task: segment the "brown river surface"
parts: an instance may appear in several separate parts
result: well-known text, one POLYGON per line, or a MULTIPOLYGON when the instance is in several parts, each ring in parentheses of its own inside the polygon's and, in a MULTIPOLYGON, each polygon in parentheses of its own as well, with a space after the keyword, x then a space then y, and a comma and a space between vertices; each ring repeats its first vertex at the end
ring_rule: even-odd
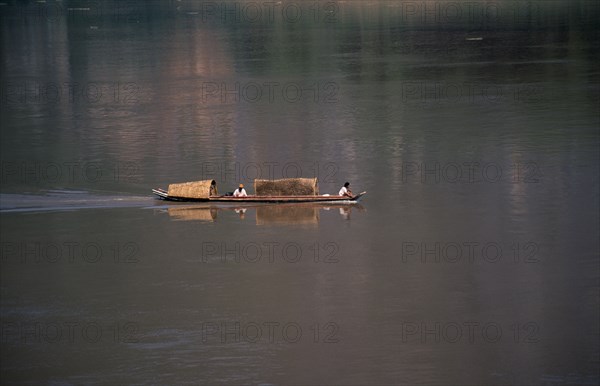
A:
POLYGON ((1 153, 0 217, 1 237, 0 281, 1 384, 73 384, 532 385, 599 384, 599 105, 600 85, 598 25, 600 7, 593 1, 237 1, 7 1, 0 4, 1 153), (252 194, 254 178, 318 177, 321 193, 335 194, 347 180, 354 192, 368 191, 358 205, 218 205, 165 202, 152 197, 150 189, 171 183, 215 178, 222 193, 244 183, 252 194))

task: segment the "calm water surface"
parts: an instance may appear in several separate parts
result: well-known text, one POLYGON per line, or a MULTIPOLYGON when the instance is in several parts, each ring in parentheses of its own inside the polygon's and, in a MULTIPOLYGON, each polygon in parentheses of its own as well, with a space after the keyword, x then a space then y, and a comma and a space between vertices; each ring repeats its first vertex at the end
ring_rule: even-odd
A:
POLYGON ((473 384, 597 384, 599 368, 599 134, 598 5, 588 1, 510 2, 411 2, 285 2, 267 6, 248 2, 9 2, 0 6, 1 152, 1 380, 3 384, 473 384), (369 191, 359 206, 217 206, 162 202, 149 196, 151 187, 214 177, 223 193, 243 182, 251 193, 253 178, 318 177, 321 193, 335 194, 346 180, 355 192, 369 191))

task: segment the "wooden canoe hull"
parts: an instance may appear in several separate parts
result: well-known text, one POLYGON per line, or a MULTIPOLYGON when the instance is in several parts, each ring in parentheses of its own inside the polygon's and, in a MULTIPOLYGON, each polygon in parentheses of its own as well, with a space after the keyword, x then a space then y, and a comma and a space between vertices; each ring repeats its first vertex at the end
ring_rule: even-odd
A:
POLYGON ((207 198, 195 198, 177 197, 169 196, 167 191, 160 189, 152 189, 153 194, 164 200, 171 201, 198 202, 217 202, 240 203, 299 203, 312 202, 335 203, 355 203, 359 201, 366 192, 363 192, 350 198, 349 197, 335 196, 251 196, 242 197, 224 196, 218 196, 207 198))

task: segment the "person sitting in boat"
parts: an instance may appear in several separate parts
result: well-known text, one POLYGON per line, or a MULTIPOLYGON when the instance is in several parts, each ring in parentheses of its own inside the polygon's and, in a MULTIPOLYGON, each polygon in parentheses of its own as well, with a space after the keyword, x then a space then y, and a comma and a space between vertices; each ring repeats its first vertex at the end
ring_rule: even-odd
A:
POLYGON ((345 182, 344 186, 341 188, 338 194, 340 196, 353 197, 351 190, 349 188, 350 184, 349 182, 345 182))
POLYGON ((212 180, 209 191, 209 196, 217 196, 218 194, 217 188, 216 185, 216 181, 214 180, 212 180))
POLYGON ((244 185, 240 183, 238 189, 235 190, 233 196, 236 197, 246 197, 247 195, 246 190, 245 192, 244 185))

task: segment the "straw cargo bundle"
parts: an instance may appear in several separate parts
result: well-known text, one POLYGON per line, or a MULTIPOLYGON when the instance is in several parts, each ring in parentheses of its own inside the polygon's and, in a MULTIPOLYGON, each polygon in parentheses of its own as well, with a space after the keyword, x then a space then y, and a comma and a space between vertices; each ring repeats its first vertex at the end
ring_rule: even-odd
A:
POLYGON ((285 178, 287 179, 271 180, 255 179, 254 184, 255 194, 258 196, 282 196, 305 195, 315 196, 319 194, 317 178, 285 178))
MULTIPOLYGON (((204 180, 202 181, 197 181, 191 182, 170 184, 168 188, 168 195, 174 197, 197 198, 195 199, 209 198, 210 192, 210 187, 213 180, 204 180)), ((215 188, 216 191, 216 185, 215 188)))

